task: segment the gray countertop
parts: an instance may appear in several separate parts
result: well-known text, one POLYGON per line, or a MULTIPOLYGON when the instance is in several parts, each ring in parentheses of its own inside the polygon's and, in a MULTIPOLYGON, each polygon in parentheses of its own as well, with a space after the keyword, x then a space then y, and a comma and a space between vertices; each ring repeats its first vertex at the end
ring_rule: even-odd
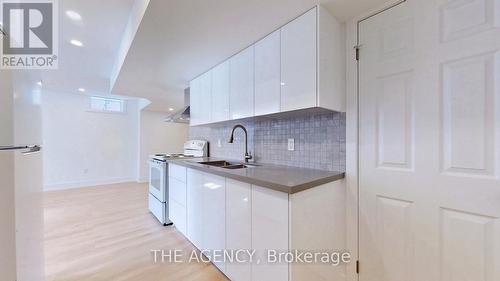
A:
MULTIPOLYGON (((343 172, 336 172, 310 169, 259 163, 249 163, 252 167, 234 170, 201 164, 197 162, 228 160, 226 159, 210 158, 194 158, 196 159, 178 160, 169 160, 168 162, 174 164, 183 166, 204 172, 210 173, 224 177, 275 190, 291 194, 306 190, 317 186, 338 180, 343 179, 345 175, 343 172)), ((241 163, 241 161, 231 161, 229 162, 241 163)))

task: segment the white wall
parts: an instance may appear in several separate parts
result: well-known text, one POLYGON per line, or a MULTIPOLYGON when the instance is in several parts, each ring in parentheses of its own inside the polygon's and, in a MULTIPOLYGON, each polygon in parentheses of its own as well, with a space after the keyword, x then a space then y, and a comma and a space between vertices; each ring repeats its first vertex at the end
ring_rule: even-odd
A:
POLYGON ((167 115, 166 113, 147 111, 141 111, 140 132, 140 156, 139 181, 146 182, 149 180, 149 176, 148 159, 149 155, 157 153, 176 153, 183 151, 183 145, 188 137, 188 125, 176 123, 168 123, 163 121, 167 115))
POLYGON ((95 185, 136 180, 138 165, 138 140, 139 116, 136 100, 127 100, 127 114, 120 114, 98 113, 87 111, 88 101, 88 96, 75 94, 57 93, 44 91, 42 95, 43 115, 44 177, 45 190, 52 190, 95 185))
POLYGON ((44 90, 42 97, 43 120, 44 170, 44 185, 46 191, 132 181, 145 182, 149 180, 148 156, 155 153, 169 153, 182 152, 184 143, 187 139, 188 133, 188 126, 184 124, 168 123, 163 121, 167 114, 162 112, 140 111, 144 106, 141 100, 131 99, 127 100, 127 113, 123 114, 95 113, 87 110, 88 102, 88 96, 79 94, 57 93, 44 90))

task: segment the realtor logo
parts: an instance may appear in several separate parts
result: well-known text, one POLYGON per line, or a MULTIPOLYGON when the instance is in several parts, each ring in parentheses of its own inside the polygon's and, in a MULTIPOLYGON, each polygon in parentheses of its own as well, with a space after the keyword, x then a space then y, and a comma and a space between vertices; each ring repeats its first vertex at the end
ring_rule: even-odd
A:
POLYGON ((38 0, 26 1, 0 0, 4 35, 2 39, 1 62, 1 68, 6 69, 56 69, 58 65, 57 26, 57 4, 56 0, 52 0, 36 1, 38 0))

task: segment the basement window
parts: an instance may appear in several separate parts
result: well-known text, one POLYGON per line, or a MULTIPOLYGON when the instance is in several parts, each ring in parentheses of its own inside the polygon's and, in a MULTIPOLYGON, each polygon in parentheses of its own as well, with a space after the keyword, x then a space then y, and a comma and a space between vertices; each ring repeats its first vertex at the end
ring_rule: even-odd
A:
POLYGON ((93 96, 94 97, 90 97, 90 101, 89 106, 90 111, 100 112, 113 113, 124 113, 125 111, 125 101, 120 99, 112 98, 99 97, 93 96))

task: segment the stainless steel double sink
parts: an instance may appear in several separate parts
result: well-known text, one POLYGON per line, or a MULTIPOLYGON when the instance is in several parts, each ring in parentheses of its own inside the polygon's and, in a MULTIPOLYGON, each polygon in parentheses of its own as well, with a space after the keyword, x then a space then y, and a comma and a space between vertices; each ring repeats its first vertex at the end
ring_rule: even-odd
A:
POLYGON ((229 162, 225 160, 220 160, 218 161, 214 161, 200 162, 197 163, 201 164, 206 165, 223 168, 226 169, 237 169, 252 168, 258 166, 254 164, 242 163, 237 163, 229 162))

